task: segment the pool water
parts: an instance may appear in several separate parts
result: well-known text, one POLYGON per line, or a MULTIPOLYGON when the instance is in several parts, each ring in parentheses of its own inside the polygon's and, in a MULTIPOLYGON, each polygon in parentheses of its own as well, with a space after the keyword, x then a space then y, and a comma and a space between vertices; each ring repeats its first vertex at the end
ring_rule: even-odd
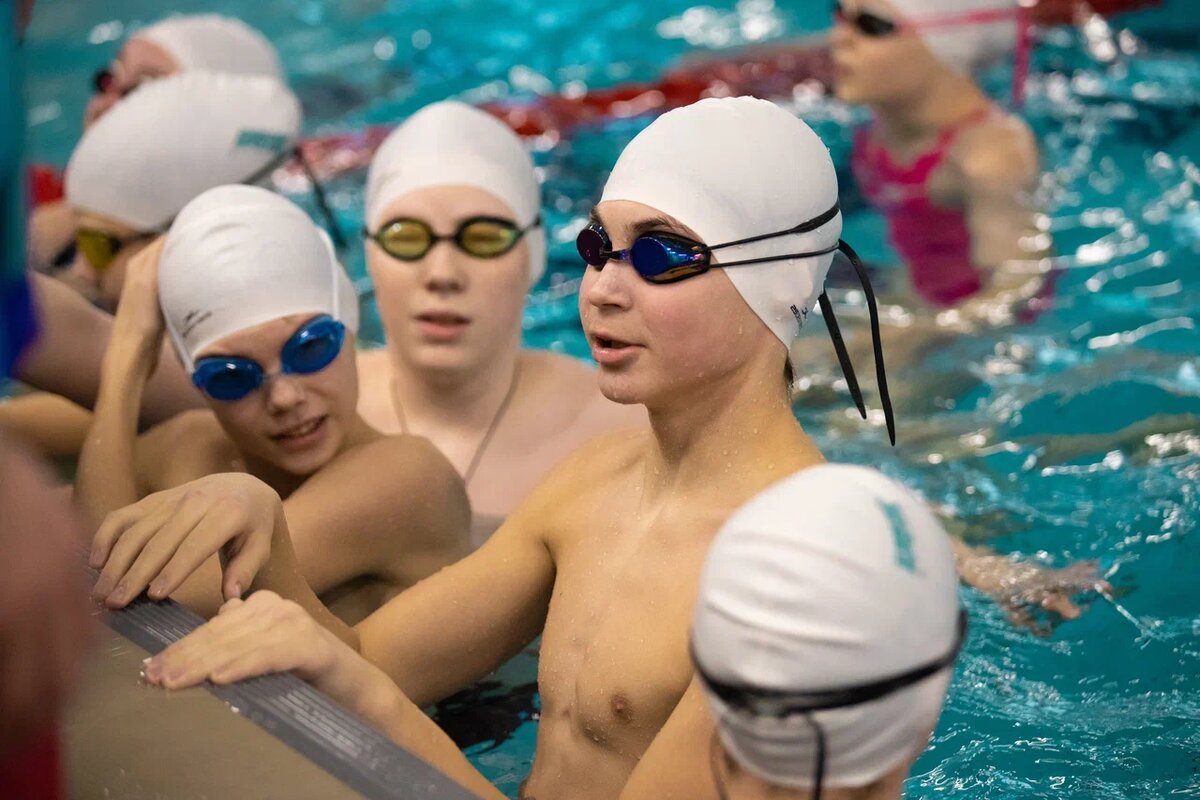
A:
MULTIPOLYGON (((1200 123, 1200 54, 1194 0, 1171 0, 1159 9, 1119 20, 1143 39, 1147 50, 1110 67, 1097 63, 1071 30, 1057 31, 1039 47, 1028 115, 1042 143, 1046 173, 1039 190, 1062 270, 1053 308, 1032 324, 958 339, 892 379, 929 389, 919 412, 900 420, 900 446, 890 449, 880 425, 829 424, 849 403, 845 397, 805 405, 797 413, 831 459, 874 464, 919 490, 961 522, 969 539, 1058 565, 1095 558, 1116 588, 1114 602, 1096 600, 1084 617, 1040 638, 1012 627, 996 604, 964 589, 973 628, 932 746, 917 764, 906 790, 913 798, 1156 798, 1200 795, 1200 551, 1196 535, 1200 470, 1200 123)), ((477 100, 554 90, 574 81, 597 87, 653 77, 684 52, 819 31, 831 21, 826 0, 716 2, 694 7, 678 0, 608 4, 522 0, 280 0, 270 3, 186 0, 175 8, 238 13, 274 38, 305 106, 311 134, 395 121, 424 104, 453 94, 477 100)), ((156 18, 163 4, 146 0, 93 3, 41 0, 28 47, 29 154, 62 165, 75 139, 91 73, 111 56, 127 27, 156 18)), ((524 321, 527 344, 586 355, 575 308, 579 261, 571 256, 573 236, 620 148, 646 123, 634 120, 598 127, 536 154, 544 172, 553 264, 533 296, 524 321)), ((494 714, 473 731, 451 721, 478 767, 513 797, 531 762, 535 733, 534 654, 528 653, 508 664, 489 688, 494 714)), ((802 110, 843 160, 855 114, 825 99, 802 110)), ((874 264, 892 264, 878 216, 862 211, 848 215, 845 237, 874 264)), ((337 180, 330 189, 346 230, 358 229, 363 174, 337 180)), ((378 319, 368 302, 366 338, 379 338, 378 319)), ((361 250, 348 266, 363 277, 361 250)), ((988 83, 1002 93, 1003 72, 988 83)))

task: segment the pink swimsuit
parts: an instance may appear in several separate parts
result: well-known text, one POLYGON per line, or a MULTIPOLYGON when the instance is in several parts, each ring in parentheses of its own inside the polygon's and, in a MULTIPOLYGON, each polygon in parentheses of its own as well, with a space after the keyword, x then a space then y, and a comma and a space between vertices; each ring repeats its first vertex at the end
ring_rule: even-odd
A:
POLYGON ((907 165, 897 164, 885 150, 873 141, 869 126, 856 132, 851 169, 868 202, 886 217, 891 244, 908 265, 913 285, 920 296, 933 305, 950 306, 972 295, 983 286, 983 277, 972 261, 970 235, 963 210, 940 208, 931 200, 928 184, 931 176, 944 162, 954 141, 962 130, 991 116, 993 110, 989 108, 942 132, 934 146, 907 165))

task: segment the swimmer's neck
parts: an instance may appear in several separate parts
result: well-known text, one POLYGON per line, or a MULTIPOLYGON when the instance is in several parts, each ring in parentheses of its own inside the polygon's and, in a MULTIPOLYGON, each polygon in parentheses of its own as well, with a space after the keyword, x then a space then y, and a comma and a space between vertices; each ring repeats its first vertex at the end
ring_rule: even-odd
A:
POLYGON ((936 136, 946 129, 958 124, 989 106, 990 100, 972 80, 946 69, 928 82, 922 91, 893 103, 871 105, 876 119, 876 129, 884 142, 899 144, 918 142, 936 136))
POLYGON ((761 482, 761 476, 777 472, 779 479, 821 459, 820 453, 795 418, 780 375, 758 380, 742 380, 740 376, 704 387, 702 394, 696 393, 660 407, 648 408, 652 433, 647 439, 645 487, 647 501, 653 503, 656 497, 674 495, 691 487, 710 491, 722 482, 729 484, 744 480, 761 482))
MULTIPOLYGON (((264 460, 249 454, 242 453, 242 457, 246 472, 264 482, 273 489, 285 500, 312 475, 297 475, 287 472, 264 460)), ((381 433, 356 414, 351 429, 343 439, 339 448, 330 461, 349 451, 384 437, 381 433)))
POLYGON ((389 350, 389 360, 392 370, 391 393, 396 412, 407 432, 423 435, 432 430, 473 431, 485 429, 492 423, 512 385, 520 354, 519 340, 515 340, 477 368, 454 370, 423 368, 406 360, 394 350, 389 350))

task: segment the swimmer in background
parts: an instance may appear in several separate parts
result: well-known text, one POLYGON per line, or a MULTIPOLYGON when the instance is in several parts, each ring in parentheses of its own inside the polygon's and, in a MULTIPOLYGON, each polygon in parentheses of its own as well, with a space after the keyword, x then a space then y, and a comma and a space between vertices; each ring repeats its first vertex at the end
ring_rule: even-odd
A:
MULTIPOLYGON (((604 435, 581 448, 551 472, 481 549, 395 598, 354 629, 322 627, 318 600, 276 577, 291 574, 286 532, 266 521, 248 530, 207 524, 187 537, 189 558, 160 572, 138 564, 123 575, 133 591, 153 581, 168 591, 204 557, 237 543, 255 554, 230 562, 224 580, 257 590, 246 600, 232 599, 214 620, 147 663, 146 680, 175 689, 210 679, 222 684, 270 671, 292 670, 476 793, 493 799, 501 796, 420 708, 487 674, 541 634, 539 688, 542 704, 535 761, 521 796, 638 800, 670 796, 680 771, 707 769, 707 751, 693 747, 697 703, 701 703, 687 649, 701 564, 714 535, 732 512, 782 477, 821 463, 822 456, 790 410, 788 349, 810 309, 819 302, 841 231, 835 171, 825 146, 804 123, 765 100, 711 99, 665 115, 637 136, 622 154, 577 248, 587 262, 579 306, 606 398, 648 408, 650 429, 604 435)), ((162 523, 140 514, 124 521, 138 542, 162 523)))
MULTIPOLYGON (((239 499, 252 516, 279 514, 277 522, 289 531, 301 577, 341 618, 355 623, 389 597, 466 554, 470 512, 461 479, 435 447, 414 436, 383 436, 357 415, 358 379, 353 348, 358 319, 357 297, 327 238, 299 207, 261 187, 225 186, 201 194, 181 211, 165 238, 133 258, 105 361, 100 396, 78 469, 77 496, 98 526, 94 546, 103 548, 130 515, 151 514, 179 539, 211 517, 226 519, 239 499), (210 410, 187 412, 137 437, 136 421, 142 389, 160 354, 164 325, 176 352, 206 398, 210 410)), ((209 617, 222 603, 221 566, 215 558, 171 596, 209 617)), ((94 591, 111 605, 123 605, 135 596, 115 580, 138 553, 136 535, 114 547, 94 591)), ((161 567, 175 557, 175 547, 161 539, 138 557, 161 567)))
MULTIPOLYGON (((175 15, 135 31, 125 40, 116 58, 93 76, 93 93, 86 106, 83 123, 85 131, 118 103, 145 83, 183 72, 199 70, 241 75, 261 75, 285 81, 285 73, 273 45, 259 32, 238 19, 214 14, 175 15)), ((30 267, 36 271, 49 271, 58 266, 68 267, 77 223, 69 203, 62 200, 39 205, 31 211, 29 225, 30 267)))
POLYGON ((870 107, 874 120, 855 137, 853 173, 865 197, 887 220, 890 240, 907 265, 912 291, 931 312, 952 308, 965 323, 994 321, 994 310, 1014 308, 1019 301, 1033 299, 1041 285, 1040 277, 1006 272, 1005 265, 1036 261, 1049 247, 1038 241, 1033 209, 1027 204, 1040 170, 1037 143, 1024 122, 989 99, 971 77, 977 70, 1013 53, 1021 24, 1016 0, 845 0, 839 4, 831 40, 838 99, 870 107))
MULTIPOLYGON (((482 542, 549 469, 583 442, 602 431, 645 425, 645 412, 611 403, 596 390, 592 368, 565 355, 520 348, 521 316, 527 290, 545 271, 545 244, 540 222, 540 190, 532 162, 518 138, 491 117, 458 102, 428 106, 394 131, 372 165, 367 192, 367 262, 389 347, 359 352, 360 410, 365 420, 384 433, 414 433, 432 439, 466 478, 474 510, 473 542, 482 542), (433 241, 429 235, 449 236, 464 228, 460 241, 433 241)), ((0 420, 45 449, 71 456, 77 452, 91 416, 61 399, 50 410, 23 396, 0 405, 0 420)), ((154 377, 156 396, 142 415, 159 420, 188 403, 186 381, 173 358, 163 358, 154 377)), ((107 323, 84 309, 72 308, 71 317, 93 342, 106 335, 107 323)), ((80 377, 71 399, 88 405, 94 397, 88 362, 69 372, 80 377)), ((71 356, 65 345, 39 359, 38 377, 57 380, 52 356, 71 356)), ((140 100, 135 94, 111 114, 128 114, 123 107, 140 100)))
POLYGON ((692 628, 691 651, 704 704, 694 704, 693 749, 711 754, 710 770, 680 771, 674 796, 708 800, 901 800, 904 782, 936 726, 966 632, 967 614, 959 605, 954 561, 945 532, 924 501, 877 471, 861 466, 821 465, 782 480, 746 504, 723 526, 705 560, 692 628))
MULTIPOLYGON (((918 361, 922 350, 937 339, 987 326, 1008 324, 1045 307, 1050 284, 1042 268, 1051 245, 1047 234, 1039 232, 1030 198, 1039 174, 1039 148, 1026 123, 988 98, 972 78, 976 71, 1012 54, 1028 30, 1016 0, 840 0, 835 7, 835 23, 830 39, 837 98, 870 108, 873 120, 855 135, 851 168, 861 193, 886 220, 890 243, 904 262, 908 280, 880 296, 907 311, 884 332, 892 364, 918 361)), ((853 353, 865 350, 864 336, 849 335, 853 353)), ((900 407, 915 387, 897 386, 900 407)), ((1014 69, 1020 80, 1024 54, 1014 69)))
MULTIPOLYGON (((78 247, 73 270, 77 281, 100 305, 115 309, 129 260, 164 230, 183 206, 203 191, 223 184, 261 181, 290 153, 301 126, 301 107, 292 92, 273 78, 194 71, 151 82, 116 106, 88 130, 73 152, 67 176, 66 198, 78 220, 75 236, 78 247)), ((71 386, 77 375, 95 370, 102 353, 96 345, 112 321, 81 307, 43 276, 34 276, 38 311, 49 334, 46 351, 29 353, 32 388, 76 388, 74 399, 93 403, 96 386, 71 386), (72 334, 87 337, 74 347, 62 338, 72 334)), ((0 402, 0 427, 43 453, 76 457, 91 422, 90 411, 74 402, 47 394, 28 394, 0 402)), ((155 375, 155 420, 164 418, 156 403, 175 409, 203 404, 170 356, 163 359, 162 375, 155 375)))
POLYGON ((518 137, 487 113, 449 100, 424 107, 391 133, 374 156, 367 179, 364 240, 369 271, 388 346, 359 355, 362 380, 360 409, 365 419, 385 433, 412 433, 430 438, 464 476, 474 513, 473 543, 480 545, 524 499, 548 471, 586 441, 604 431, 645 426, 644 411, 610 402, 597 390, 594 370, 579 360, 554 352, 521 348, 522 314, 528 291, 543 275, 546 265, 546 236, 541 217, 540 185, 531 159, 518 137))

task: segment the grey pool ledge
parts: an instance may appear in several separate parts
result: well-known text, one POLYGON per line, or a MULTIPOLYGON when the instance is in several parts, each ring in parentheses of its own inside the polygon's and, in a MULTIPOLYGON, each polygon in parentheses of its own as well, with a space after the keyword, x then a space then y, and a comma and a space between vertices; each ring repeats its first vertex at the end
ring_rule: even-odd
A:
POLYGON ((109 631, 95 651, 81 695, 66 715, 63 725, 70 797, 84 800, 96 797, 221 797, 233 784, 242 787, 236 796, 272 798, 308 793, 329 798, 332 786, 339 798, 469 800, 475 796, 323 694, 291 674, 274 674, 220 687, 206 682, 203 689, 169 692, 142 685, 137 673, 141 658, 160 652, 204 623, 203 619, 174 601, 153 602, 143 595, 124 609, 102 613, 109 631), (163 787, 177 776, 181 786, 163 787), (231 772, 246 772, 241 784, 231 772), (341 786, 327 780, 331 775, 341 786))

